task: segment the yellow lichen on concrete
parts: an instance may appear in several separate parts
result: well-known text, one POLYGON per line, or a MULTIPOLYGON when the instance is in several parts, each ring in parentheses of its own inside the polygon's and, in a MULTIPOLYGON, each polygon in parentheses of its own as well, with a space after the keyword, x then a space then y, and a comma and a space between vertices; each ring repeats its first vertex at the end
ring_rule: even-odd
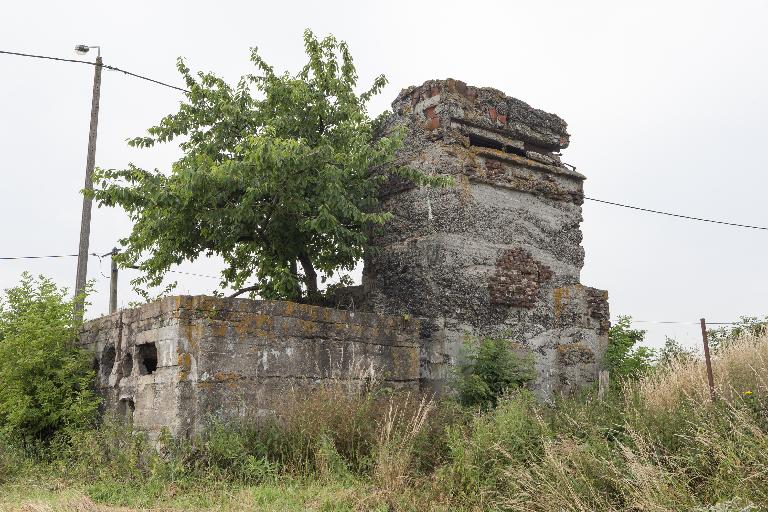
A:
POLYGON ((179 352, 177 358, 177 364, 182 371, 188 372, 191 368, 191 361, 192 359, 191 354, 184 352, 179 352))
POLYGON ((299 320, 300 324, 300 329, 303 333, 312 334, 319 332, 319 324, 316 322, 305 320, 299 320))
POLYGON ((216 337, 225 337, 227 333, 230 324, 227 322, 211 322, 211 334, 216 337))
POLYGON ((203 336, 203 326, 199 324, 183 323, 180 327, 183 332, 185 338, 191 348, 196 351, 199 350, 199 342, 203 336))
POLYGON ((459 200, 461 205, 464 206, 472 202, 473 198, 472 190, 469 177, 463 174, 458 176, 457 183, 457 187, 459 194, 459 200))
POLYGON ((570 300, 570 287, 559 287, 554 289, 553 293, 554 311, 554 316, 556 325, 559 324, 560 316, 561 316, 564 303, 570 300))
POLYGON ((315 321, 319 319, 320 315, 320 311, 322 308, 316 306, 308 305, 304 305, 307 309, 307 315, 310 320, 315 321))
POLYGON ((273 317, 265 314, 253 314, 240 321, 233 324, 233 327, 235 331, 241 338, 246 335, 252 335, 265 336, 273 327, 273 317))
POLYGON ((228 382, 240 380, 244 377, 242 375, 236 372, 218 372, 213 375, 213 381, 218 382, 228 382))

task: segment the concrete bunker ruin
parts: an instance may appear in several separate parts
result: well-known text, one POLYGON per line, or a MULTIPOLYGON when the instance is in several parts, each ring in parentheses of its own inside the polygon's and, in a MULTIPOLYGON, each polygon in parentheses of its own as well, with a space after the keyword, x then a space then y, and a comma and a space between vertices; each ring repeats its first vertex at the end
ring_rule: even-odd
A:
POLYGON ((373 371, 390 387, 442 391, 467 337, 491 336, 506 339, 516 350, 534 355, 537 377, 532 387, 541 398, 568 392, 596 380, 607 342, 609 316, 607 292, 579 284, 584 257, 580 227, 584 176, 561 162, 560 151, 569 145, 566 123, 557 116, 533 108, 494 89, 473 87, 452 79, 428 81, 400 92, 384 130, 405 129, 406 139, 397 162, 430 173, 452 175, 455 185, 444 188, 422 188, 394 179, 382 189, 381 206, 394 216, 371 240, 378 250, 366 257, 362 285, 338 291, 335 309, 276 301, 200 297, 173 297, 87 322, 80 341, 94 353, 98 364, 98 389, 105 398, 105 407, 140 429, 155 433, 164 427, 181 436, 201 431, 212 416, 223 420, 274 413, 289 390, 308 389, 332 377, 353 385, 365 385, 373 371))

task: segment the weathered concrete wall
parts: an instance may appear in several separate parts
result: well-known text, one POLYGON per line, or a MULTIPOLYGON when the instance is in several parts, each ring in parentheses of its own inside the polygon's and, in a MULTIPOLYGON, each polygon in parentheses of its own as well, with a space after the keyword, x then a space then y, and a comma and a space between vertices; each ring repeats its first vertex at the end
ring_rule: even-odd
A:
POLYGON ((93 352, 98 370, 98 385, 107 409, 131 420, 136 428, 156 433, 166 426, 175 434, 199 432, 212 417, 223 419, 259 416, 278 410, 289 389, 309 388, 326 379, 333 378, 358 386, 372 377, 394 387, 415 389, 419 387, 420 321, 283 302, 182 296, 169 298, 134 309, 126 310, 86 323, 80 342, 93 352))
POLYGON ((403 90, 394 103, 387 130, 406 129, 405 145, 398 155, 398 163, 432 174, 452 175, 456 186, 441 189, 415 188, 408 183, 393 181, 383 190, 382 207, 395 215, 372 240, 378 250, 366 258, 363 289, 366 307, 380 313, 394 314, 405 313, 434 319, 434 342, 423 348, 423 377, 438 383, 446 377, 450 365, 458 360, 464 337, 501 336, 523 351, 534 352, 538 373, 535 388, 544 398, 554 392, 566 392, 595 379, 607 343, 608 315, 607 292, 581 286, 579 276, 584 260, 580 227, 584 176, 562 164, 558 152, 569 144, 564 120, 534 108, 495 89, 473 87, 451 79, 431 81, 403 90))
POLYGON ((107 408, 131 418, 136 427, 155 433, 165 426, 178 435, 200 431, 209 419, 264 415, 278 410, 288 388, 307 388, 333 377, 359 386, 367 369, 376 369, 390 386, 441 390, 467 336, 506 338, 515 349, 535 356, 537 375, 533 388, 543 398, 595 381, 606 346, 609 317, 607 292, 579 284, 584 257, 580 227, 584 176, 561 163, 559 153, 570 141, 564 121, 493 89, 472 87, 456 80, 432 81, 403 90, 396 100, 386 130, 406 129, 406 142, 398 157, 399 163, 428 173, 453 175, 456 186, 437 189, 419 188, 393 179, 382 191, 382 207, 395 215, 371 240, 378 249, 366 257, 362 286, 339 291, 336 303, 347 311, 282 302, 204 297, 174 297, 87 323, 81 341, 95 353, 99 368, 99 388, 106 398, 107 408))

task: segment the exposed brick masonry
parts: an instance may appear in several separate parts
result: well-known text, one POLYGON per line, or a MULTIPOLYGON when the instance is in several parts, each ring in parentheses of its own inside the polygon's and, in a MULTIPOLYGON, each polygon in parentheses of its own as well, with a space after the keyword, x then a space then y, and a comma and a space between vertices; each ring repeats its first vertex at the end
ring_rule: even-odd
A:
POLYGON ((520 248, 514 248, 503 251, 496 264, 496 271, 489 280, 490 303, 517 307, 532 308, 536 303, 541 285, 545 281, 551 279, 553 272, 546 266, 535 260, 529 252, 520 248))

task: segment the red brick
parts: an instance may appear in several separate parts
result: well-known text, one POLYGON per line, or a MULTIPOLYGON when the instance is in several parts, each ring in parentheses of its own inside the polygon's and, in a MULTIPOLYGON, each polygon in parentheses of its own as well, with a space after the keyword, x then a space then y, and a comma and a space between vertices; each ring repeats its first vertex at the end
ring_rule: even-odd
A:
POLYGON ((495 108, 491 108, 488 110, 489 116, 493 122, 495 122, 497 118, 497 112, 495 108))
POLYGON ((431 119, 437 117, 437 115, 435 111, 435 106, 431 106, 424 110, 424 112, 428 119, 431 119))

